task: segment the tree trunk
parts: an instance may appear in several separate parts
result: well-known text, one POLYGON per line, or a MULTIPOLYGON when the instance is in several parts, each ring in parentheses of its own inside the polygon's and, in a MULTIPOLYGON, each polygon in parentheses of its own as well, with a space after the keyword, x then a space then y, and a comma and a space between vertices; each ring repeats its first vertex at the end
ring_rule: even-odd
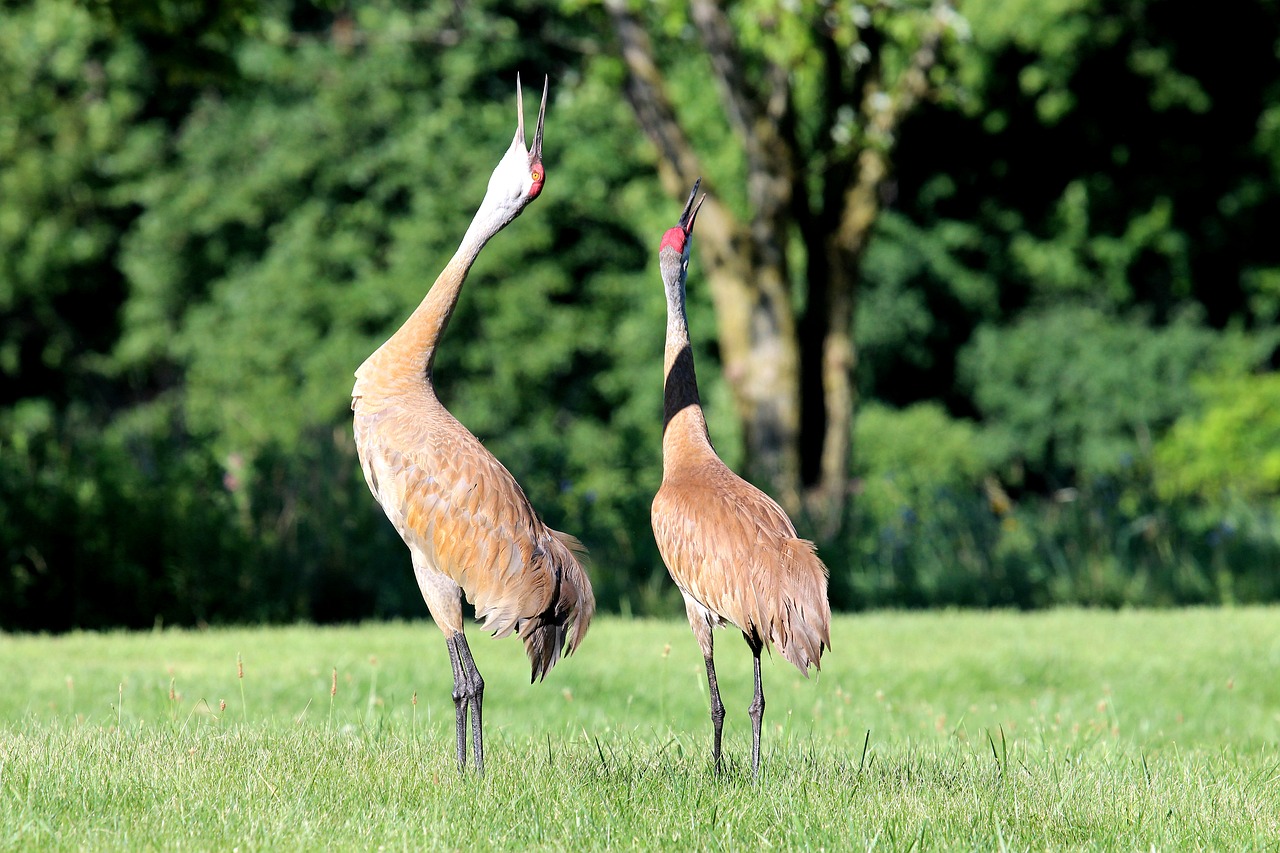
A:
MULTIPOLYGON (((761 484, 790 511, 799 507, 799 362, 794 318, 782 269, 752 261, 749 244, 722 215, 704 218, 709 211, 705 205, 698 224, 706 278, 715 307, 722 364, 743 429, 748 479, 761 484), (733 251, 747 242, 747 251, 733 251)), ((681 186, 693 184, 691 180, 679 182, 681 186)), ((710 210, 724 211, 722 206, 710 210)))

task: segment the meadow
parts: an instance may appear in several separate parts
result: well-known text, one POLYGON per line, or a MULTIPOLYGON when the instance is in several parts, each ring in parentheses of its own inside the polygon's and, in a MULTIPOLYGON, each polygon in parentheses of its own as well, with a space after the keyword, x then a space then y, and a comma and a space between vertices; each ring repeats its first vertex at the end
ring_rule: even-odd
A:
POLYGON ((473 652, 486 679, 486 776, 459 776, 452 756, 451 677, 443 640, 429 622, 0 637, 0 849, 562 848, 727 849, 1278 849, 1280 843, 1280 608, 1148 611, 873 613, 838 617, 822 674, 806 680, 776 655, 765 663, 766 717, 762 779, 752 784, 749 762, 750 653, 738 635, 718 631, 717 661, 727 715, 725 774, 713 773, 704 668, 684 621, 599 618, 578 653, 532 687, 520 644, 471 631, 473 652))

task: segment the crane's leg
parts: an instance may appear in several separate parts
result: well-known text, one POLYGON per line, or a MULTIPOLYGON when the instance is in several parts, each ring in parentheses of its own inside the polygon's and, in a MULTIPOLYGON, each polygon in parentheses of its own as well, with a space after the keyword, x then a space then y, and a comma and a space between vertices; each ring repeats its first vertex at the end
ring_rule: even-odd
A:
MULTIPOLYGON (((456 635, 458 652, 464 672, 467 702, 470 707, 471 719, 473 755, 476 771, 480 774, 484 773, 483 760, 482 710, 484 682, 477 668, 464 635, 460 633, 456 635)), ((460 728, 457 734, 460 744, 464 739, 464 730, 460 728)))
POLYGON ((725 710, 721 700, 713 659, 713 640, 712 629, 707 610, 690 596, 685 594, 686 610, 692 631, 703 655, 707 673, 710 701, 710 713, 713 726, 713 761, 717 775, 721 771, 722 765, 721 754, 723 721, 725 716, 725 710))
POLYGON ((753 738, 752 755, 753 779, 758 781, 760 764, 761 738, 761 729, 765 706, 765 702, 762 687, 760 655, 763 647, 763 642, 757 638, 744 633, 744 637, 751 648, 754 658, 754 698, 748 710, 752 721, 753 738))
POLYGON ((460 774, 465 770, 466 758, 466 732, 468 707, 465 692, 466 679, 458 646, 458 641, 462 634, 458 633, 446 638, 454 679, 453 699, 455 707, 456 755, 460 774))
POLYGON ((415 577, 433 619, 445 635, 454 679, 453 697, 455 709, 456 753, 460 773, 466 769, 466 736, 468 712, 472 714, 476 771, 483 771, 483 758, 480 742, 480 696, 483 690, 483 682, 475 668, 463 631, 461 601, 462 591, 452 579, 435 569, 428 557, 411 547, 415 577))
POLYGON ((721 773, 722 765, 721 754, 723 721, 725 716, 725 709, 719 692, 713 657, 709 654, 705 659, 710 698, 710 713, 713 726, 713 760, 717 774, 721 773))

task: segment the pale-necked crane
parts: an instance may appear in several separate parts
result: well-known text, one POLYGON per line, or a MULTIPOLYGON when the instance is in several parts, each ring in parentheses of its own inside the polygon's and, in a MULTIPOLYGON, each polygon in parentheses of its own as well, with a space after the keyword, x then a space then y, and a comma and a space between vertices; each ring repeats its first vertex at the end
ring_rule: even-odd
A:
POLYGON ((523 640, 532 665, 532 680, 542 678, 563 653, 571 653, 583 639, 596 606, 591 588, 578 556, 582 550, 576 539, 545 526, 508 470, 444 408, 433 389, 433 365, 437 347, 455 307, 468 272, 486 242, 517 217, 543 189, 545 174, 541 158, 547 90, 545 85, 531 150, 526 149, 521 88, 517 77, 518 124, 513 141, 490 178, 486 195, 453 256, 409 319, 358 368, 353 392, 354 430, 358 454, 370 490, 410 550, 416 579, 432 617, 444 634, 453 671, 457 761, 465 769, 467 718, 470 711, 475 770, 483 773, 482 704, 484 686, 463 633, 461 597, 465 592, 484 628, 502 637, 515 631, 523 640))
POLYGON ((699 397, 687 325, 685 289, 694 221, 702 202, 694 203, 700 181, 695 184, 677 226, 665 232, 660 247, 660 267, 666 293, 667 319, 664 371, 663 479, 652 505, 651 522, 661 556, 683 596, 689 623, 703 654, 709 687, 715 768, 720 770, 723 709, 713 659, 713 628, 732 624, 740 629, 754 656, 754 697, 749 709, 753 730, 752 760, 753 778, 759 775, 761 726, 765 707, 761 678, 761 650, 771 644, 806 675, 811 664, 819 669, 822 651, 830 646, 830 610, 827 598, 828 573, 811 542, 799 538, 791 520, 773 499, 729 470, 713 450, 699 397))

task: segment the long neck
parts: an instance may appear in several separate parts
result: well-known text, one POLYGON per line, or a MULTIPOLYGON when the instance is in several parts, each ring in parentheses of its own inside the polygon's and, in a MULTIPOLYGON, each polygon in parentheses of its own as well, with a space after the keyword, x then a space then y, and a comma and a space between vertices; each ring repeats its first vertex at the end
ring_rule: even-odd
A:
POLYGON ((680 463, 707 453, 713 453, 699 396, 685 308, 684 282, 681 280, 667 287, 667 325, 664 361, 664 430, 663 434, 664 470, 669 470, 680 463))
POLYGON ((506 224, 482 204, 455 253, 418 306, 397 331, 370 357, 369 362, 376 366, 379 380, 397 387, 418 388, 429 386, 437 348, 456 306, 462 287, 471 268, 483 247, 506 224))

